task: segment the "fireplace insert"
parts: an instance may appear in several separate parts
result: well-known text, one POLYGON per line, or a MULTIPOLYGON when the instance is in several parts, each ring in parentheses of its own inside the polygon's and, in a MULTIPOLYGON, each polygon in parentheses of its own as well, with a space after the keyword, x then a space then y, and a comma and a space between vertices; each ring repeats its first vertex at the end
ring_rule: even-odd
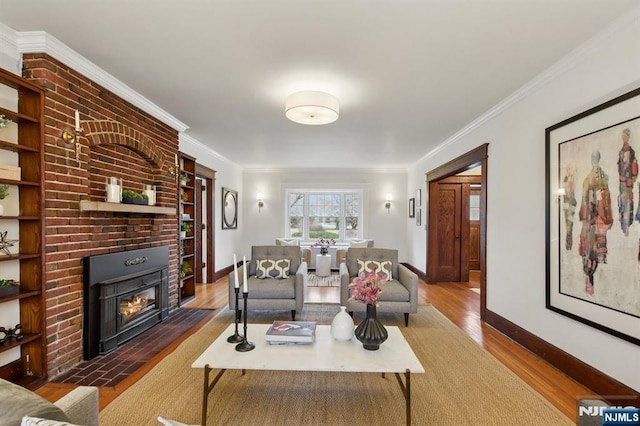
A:
POLYGON ((85 288, 84 307, 84 324, 83 328, 84 358, 88 360, 111 351, 121 344, 142 333, 168 317, 168 273, 169 253, 168 246, 92 256, 84 258, 84 284, 85 288))

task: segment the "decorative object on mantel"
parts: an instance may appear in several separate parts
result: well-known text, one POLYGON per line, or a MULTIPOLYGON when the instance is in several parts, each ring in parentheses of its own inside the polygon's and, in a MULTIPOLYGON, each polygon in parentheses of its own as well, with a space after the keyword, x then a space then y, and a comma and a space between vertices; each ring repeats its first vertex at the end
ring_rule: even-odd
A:
POLYGON ((13 247, 18 240, 14 239, 7 239, 8 231, 3 231, 5 232, 0 232, 0 253, 2 253, 6 255, 11 255, 10 247, 13 247))
MULTIPOLYGON (((3 185, 0 185, 0 200, 4 200, 9 194, 9 185, 5 184, 1 184, 3 185)), ((4 213, 2 204, 0 204, 0 215, 1 217, 4 213)))
POLYGON ((351 295, 349 300, 366 303, 366 318, 355 328, 355 336, 363 345, 364 349, 371 350, 378 350, 380 345, 387 340, 388 336, 387 331, 384 326, 377 318, 377 314, 378 296, 382 291, 380 284, 387 281, 388 277, 386 273, 378 272, 374 267, 369 273, 363 272, 349 284, 351 295))
POLYGON ((320 254, 322 255, 326 255, 328 254, 328 250, 331 245, 335 245, 336 241, 333 239, 328 239, 320 238, 317 242, 312 245, 315 247, 320 247, 320 254))
POLYGON ((340 312, 336 315, 332 321, 330 330, 332 338, 338 341, 350 341, 354 336, 354 329, 355 325, 353 320, 351 316, 346 312, 346 306, 340 306, 340 312))
POLYGON ((130 190, 122 190, 122 203, 127 204, 148 205, 147 195, 142 193, 138 193, 134 191, 130 190))
POLYGON ((154 185, 145 185, 145 190, 144 188, 143 192, 147 197, 149 206, 154 206, 156 203, 156 186, 154 185))
POLYGON ((106 201, 113 203, 120 203, 122 196, 122 179, 118 179, 114 177, 108 177, 105 188, 106 192, 106 201))
POLYGON ((17 324, 12 330, 11 328, 7 329, 4 327, 0 327, 0 345, 4 344, 7 339, 14 339, 17 341, 23 340, 24 336, 21 331, 21 324, 17 324))
POLYGON ((4 297, 16 294, 19 292, 19 282, 14 280, 8 279, 0 279, 0 297, 4 297))

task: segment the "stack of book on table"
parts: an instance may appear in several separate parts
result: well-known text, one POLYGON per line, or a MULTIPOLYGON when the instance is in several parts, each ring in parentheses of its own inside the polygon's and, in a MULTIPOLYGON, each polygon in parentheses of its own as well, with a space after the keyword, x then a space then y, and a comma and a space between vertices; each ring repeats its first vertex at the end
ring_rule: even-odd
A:
POLYGON ((274 321, 266 333, 265 336, 266 341, 272 344, 310 344, 315 342, 316 322, 310 321, 274 321))

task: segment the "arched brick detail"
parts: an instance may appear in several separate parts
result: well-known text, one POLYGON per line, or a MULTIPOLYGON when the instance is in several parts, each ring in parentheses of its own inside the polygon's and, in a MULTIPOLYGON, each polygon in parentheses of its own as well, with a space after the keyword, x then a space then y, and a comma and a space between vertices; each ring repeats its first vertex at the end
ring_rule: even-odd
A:
POLYGON ((161 153, 157 152, 151 139, 137 130, 133 129, 118 122, 107 120, 94 120, 81 122, 82 129, 87 140, 89 147, 104 144, 113 144, 126 147, 136 152, 157 169, 162 169, 164 162, 161 153))

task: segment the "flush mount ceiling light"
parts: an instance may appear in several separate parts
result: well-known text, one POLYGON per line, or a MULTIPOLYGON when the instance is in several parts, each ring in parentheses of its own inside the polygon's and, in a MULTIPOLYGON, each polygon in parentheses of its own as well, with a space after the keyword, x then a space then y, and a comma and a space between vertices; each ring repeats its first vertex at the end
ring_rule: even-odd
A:
POLYGON ((320 125, 332 123, 337 120, 339 116, 339 104, 337 98, 325 92, 313 91, 301 91, 289 95, 286 100, 285 114, 288 119, 297 123, 309 125, 320 125))

